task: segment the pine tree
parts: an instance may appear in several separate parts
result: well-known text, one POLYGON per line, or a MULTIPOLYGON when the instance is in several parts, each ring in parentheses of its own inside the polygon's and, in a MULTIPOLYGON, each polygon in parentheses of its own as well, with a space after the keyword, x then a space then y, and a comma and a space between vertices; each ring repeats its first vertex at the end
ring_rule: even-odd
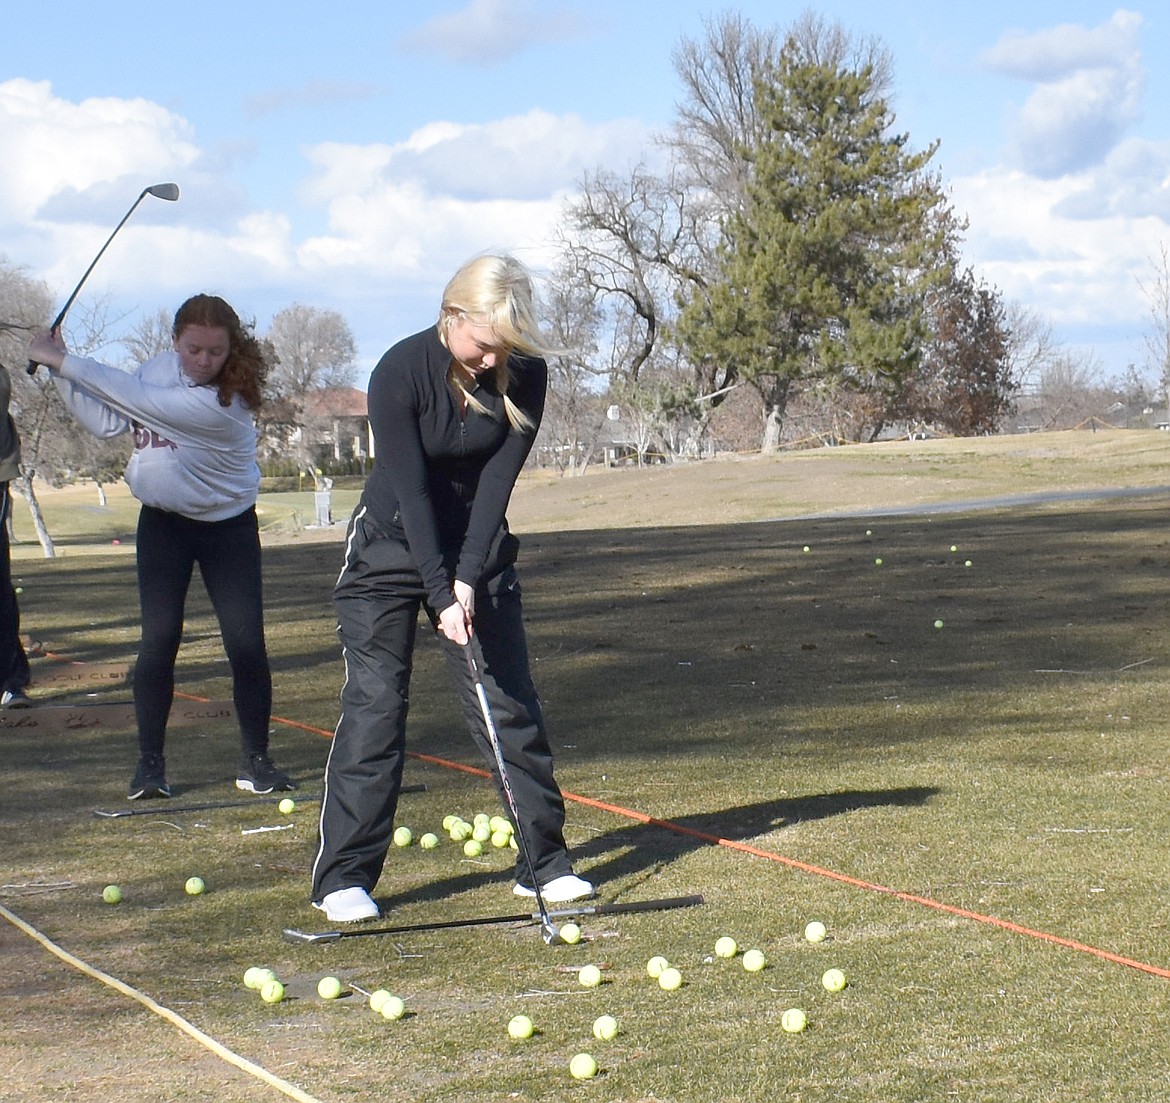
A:
POLYGON ((728 216, 718 259, 719 276, 682 308, 677 333, 694 360, 719 363, 761 392, 767 413, 764 451, 777 446, 785 407, 795 388, 827 387, 896 392, 918 361, 928 330, 924 312, 928 289, 947 275, 943 220, 932 215, 945 202, 935 180, 925 171, 936 147, 915 153, 907 150, 907 136, 892 133, 893 116, 875 81, 872 66, 818 61, 795 37, 788 38, 772 71, 757 78, 755 96, 761 136, 757 148, 742 151, 752 166, 745 206, 728 216))

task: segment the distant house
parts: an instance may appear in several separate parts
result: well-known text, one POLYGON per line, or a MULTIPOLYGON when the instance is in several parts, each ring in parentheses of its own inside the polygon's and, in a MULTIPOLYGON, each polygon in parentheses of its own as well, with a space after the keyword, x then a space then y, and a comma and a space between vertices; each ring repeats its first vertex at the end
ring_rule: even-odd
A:
POLYGON ((262 457, 271 460, 294 459, 299 467, 346 465, 354 464, 364 472, 375 451, 369 424, 367 398, 365 393, 354 388, 321 388, 308 392, 302 400, 280 399, 265 404, 260 426, 262 457))
POLYGON ((335 461, 372 459, 374 455, 374 442, 370 428, 366 393, 355 388, 334 387, 312 391, 305 395, 302 431, 306 434, 315 452, 327 451, 335 461))

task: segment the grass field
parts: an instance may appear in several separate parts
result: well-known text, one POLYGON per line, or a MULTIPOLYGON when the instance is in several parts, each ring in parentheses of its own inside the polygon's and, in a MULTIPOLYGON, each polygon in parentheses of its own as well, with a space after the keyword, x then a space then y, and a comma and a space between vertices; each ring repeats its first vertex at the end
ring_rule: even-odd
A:
MULTIPOLYGON (((1152 1101, 1170 1098, 1165 1042, 1170 996, 1166 710, 1170 695, 1170 609, 1167 604, 1170 433, 1077 434, 870 446, 691 467, 526 480, 514 500, 532 653, 553 739, 577 865, 611 902, 703 893, 701 908, 584 920, 580 946, 545 947, 535 926, 514 924, 297 946, 281 940, 282 927, 327 927, 306 902, 317 806, 307 799, 287 818, 263 798, 246 807, 99 821, 91 810, 124 808, 134 744, 129 729, 0 730, 4 909, 0 945, 10 981, 0 993, 0 1077, 11 1100, 349 1100, 862 1101, 1152 1101), (321 976, 403 996, 408 1017, 388 1023, 355 994, 330 1002, 315 995, 321 976), (769 967, 755 975, 711 953, 721 934, 766 952, 769 967), (273 967, 291 998, 267 1006, 241 980, 249 965, 273 967), (644 972, 655 953, 680 967, 683 987, 663 992, 644 972), (578 1083, 567 1067, 580 1050, 596 1056, 601 1075, 578 1083), (505 1026, 520 1011, 538 1026, 531 1041, 511 1041, 505 1026), (612 1042, 594 1040, 590 1024, 604 1012, 621 1024, 612 1042), (779 1024, 787 1007, 806 1010, 809 1029, 790 1036, 779 1024), (963 509, 943 504, 1026 495, 1034 502, 963 509), (831 995, 819 983, 827 967, 844 969, 849 987, 831 995), (587 962, 603 966, 602 986, 583 989, 575 974, 587 962), (830 937, 813 946, 801 934, 810 919, 825 922, 830 937), (209 885, 198 898, 182 891, 193 873, 209 885), (103 885, 122 886, 122 904, 103 904, 103 885)), ((269 637, 276 687, 273 751, 311 797, 318 789, 341 676, 328 593, 340 559, 339 535, 273 524, 265 554, 269 637)), ((57 561, 41 560, 19 513, 17 565, 25 627, 55 654, 90 665, 132 660, 138 628, 131 548, 108 541, 133 531, 133 508, 119 500, 81 526, 76 502, 49 494, 44 505, 55 533, 73 525, 57 561)), ((420 835, 451 813, 497 812, 459 718, 436 648, 421 647, 415 674, 407 779, 428 789, 402 798, 399 819, 420 835)), ((469 860, 446 838, 436 851, 394 850, 376 895, 395 925, 515 912, 506 853, 469 860)), ((223 723, 174 730, 167 748, 176 805, 232 799, 236 737, 223 723)), ((189 695, 226 698, 225 662, 204 596, 194 592, 178 674, 189 695)), ((64 702, 125 700, 125 686, 101 684, 37 695, 64 702)))

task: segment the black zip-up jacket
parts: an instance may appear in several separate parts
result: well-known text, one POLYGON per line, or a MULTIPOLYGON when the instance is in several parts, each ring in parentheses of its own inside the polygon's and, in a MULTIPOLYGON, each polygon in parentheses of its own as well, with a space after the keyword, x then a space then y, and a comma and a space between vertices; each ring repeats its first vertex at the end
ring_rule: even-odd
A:
MULTIPOLYGON (((488 417, 470 407, 461 415, 460 404, 446 381, 451 355, 440 340, 435 326, 395 343, 370 374, 368 405, 376 457, 361 498, 375 524, 388 534, 405 540, 420 572, 431 608, 438 612, 452 604, 454 579, 477 588, 494 542, 506 526, 505 513, 513 487, 532 446, 536 431, 521 433, 511 429, 491 371, 482 374, 473 395, 492 412, 488 417)), ((513 355, 509 359, 509 397, 539 428, 547 389, 547 366, 544 360, 513 355)))

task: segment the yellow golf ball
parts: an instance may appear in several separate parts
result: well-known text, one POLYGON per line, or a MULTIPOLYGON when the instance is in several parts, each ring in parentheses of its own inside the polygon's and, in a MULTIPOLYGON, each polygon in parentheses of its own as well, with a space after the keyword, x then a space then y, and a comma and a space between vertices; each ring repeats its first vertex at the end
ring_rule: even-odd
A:
POLYGON ((822 984, 825 989, 830 992, 838 992, 843 990, 847 986, 847 982, 844 972, 837 968, 832 968, 824 972, 822 979, 822 984))
POLYGON ((791 1033, 798 1033, 803 1031, 807 1025, 807 1017, 804 1011, 798 1008, 790 1008, 783 1013, 781 1020, 782 1029, 786 1032, 791 1033))
POLYGON ((767 966, 767 960, 765 954, 761 951, 757 949, 750 949, 744 953, 742 961, 745 970, 753 973, 761 971, 767 966))
POLYGON ((518 1014, 509 1021, 507 1029, 510 1037, 519 1040, 525 1040, 532 1037, 535 1029, 533 1022, 527 1015, 518 1014))
POLYGON ((388 995, 386 999, 382 1002, 380 1010, 381 1015, 388 1020, 397 1020, 402 1018, 405 1013, 405 1006, 404 1002, 400 997, 393 995, 388 995))
POLYGON ((659 986, 665 990, 672 991, 681 987, 683 980, 681 972, 677 968, 671 967, 666 967, 659 976, 658 980, 659 986))
POLYGON ((727 936, 717 939, 714 948, 715 955, 720 958, 729 959, 735 957, 738 951, 738 946, 734 938, 727 936))
POLYGON ((823 923, 819 921, 812 921, 806 925, 804 936, 807 941, 811 943, 818 943, 824 940, 827 935, 827 929, 823 923))
POLYGON ((589 1053, 579 1053, 570 1060, 570 1074, 577 1079, 589 1079, 595 1077, 599 1071, 597 1063, 589 1053))
POLYGON ((260 990, 260 994, 263 1001, 267 1003, 279 1003, 284 999, 285 991, 283 984, 278 979, 270 979, 265 982, 260 990))
POLYGON ((578 979, 580 984, 585 987, 596 987, 601 984, 602 978, 601 970, 596 965, 591 964, 581 967, 578 975, 578 979))
POLYGON ((339 979, 333 976, 325 976, 318 982, 317 989, 318 994, 322 999, 331 1000, 338 998, 342 992, 342 985, 339 979))
POLYGON ((648 976, 653 979, 658 979, 664 970, 669 967, 669 960, 662 956, 657 955, 650 958, 647 963, 646 970, 648 976))
POLYGON ((568 944, 576 944, 581 941, 582 933, 580 926, 572 922, 568 922, 561 926, 558 933, 562 941, 568 944))
POLYGON ((378 989, 370 993, 368 1002, 372 1011, 380 1013, 385 1002, 391 997, 391 993, 384 989, 378 989))
POLYGON ((593 1033, 596 1038, 604 1041, 611 1040, 618 1034, 618 1021, 612 1016, 607 1014, 599 1017, 594 1021, 593 1028, 593 1033))

